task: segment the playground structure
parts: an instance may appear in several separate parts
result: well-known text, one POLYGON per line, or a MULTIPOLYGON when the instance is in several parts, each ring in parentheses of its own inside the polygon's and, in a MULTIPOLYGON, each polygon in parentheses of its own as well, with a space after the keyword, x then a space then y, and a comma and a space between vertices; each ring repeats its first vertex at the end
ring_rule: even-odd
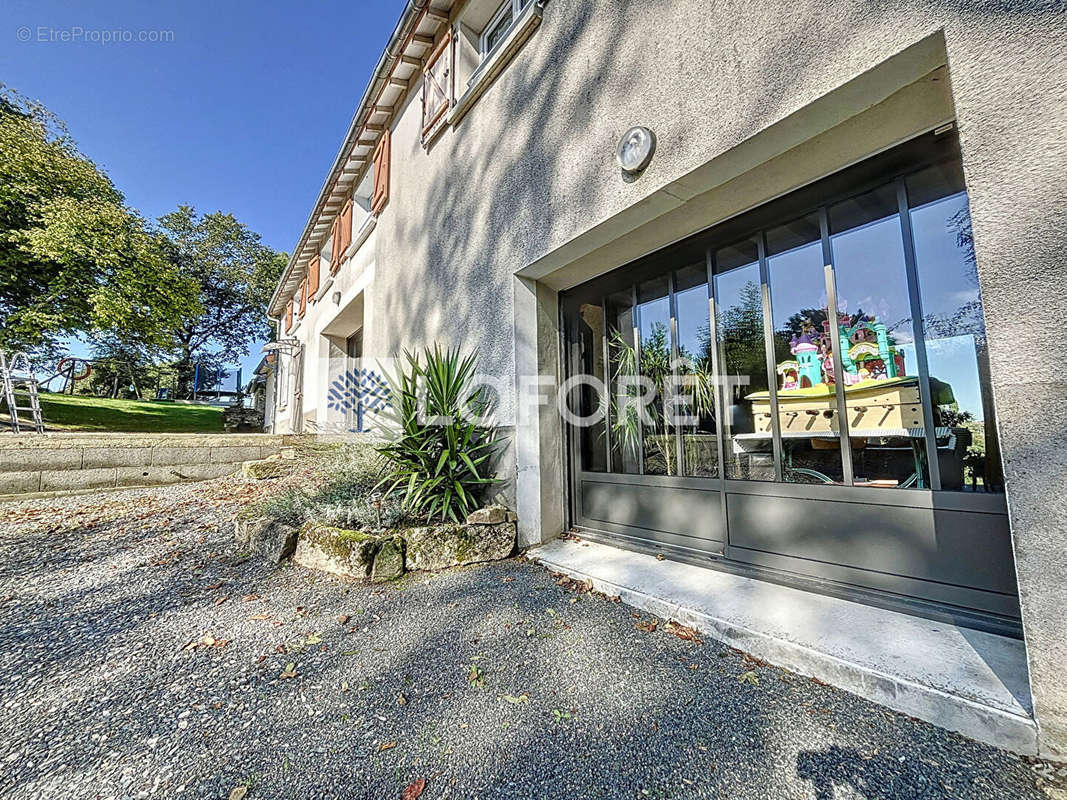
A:
POLYGON ((117 359, 90 359, 71 356, 66 356, 57 361, 53 372, 46 377, 38 380, 39 387, 50 387, 51 383, 57 379, 63 381, 58 393, 74 395, 77 382, 88 380, 92 375, 95 367, 106 365, 114 369, 108 397, 114 399, 119 397, 120 388, 127 387, 138 401, 143 398, 138 386, 135 373, 128 361, 117 359), (124 370, 130 382, 120 384, 120 374, 124 370))
MULTIPOLYGON (((146 399, 133 365, 128 361, 120 359, 65 356, 57 361, 51 373, 37 381, 42 389, 51 390, 53 383, 59 382, 58 393, 73 395, 96 374, 106 371, 110 377, 108 381, 91 392, 97 396, 119 399, 125 391, 138 400, 146 399)), ((242 370, 230 371, 217 366, 198 363, 193 366, 192 377, 183 383, 177 372, 165 379, 161 376, 156 378, 154 391, 148 386, 149 398, 156 400, 184 400, 224 405, 239 403, 246 397, 241 382, 242 370), (237 376, 233 388, 223 388, 232 376, 237 376), (178 388, 184 383, 184 391, 178 388)))

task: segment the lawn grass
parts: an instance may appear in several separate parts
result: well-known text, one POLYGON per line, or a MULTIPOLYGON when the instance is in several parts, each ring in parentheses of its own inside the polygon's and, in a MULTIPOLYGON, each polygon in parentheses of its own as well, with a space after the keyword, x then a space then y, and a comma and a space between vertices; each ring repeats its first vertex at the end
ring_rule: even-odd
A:
MULTIPOLYGON (((46 429, 58 431, 181 433, 222 433, 222 408, 168 401, 140 401, 99 398, 90 396, 41 393, 40 398, 46 429)), ((19 406, 28 405, 28 398, 19 395, 16 401, 19 406)), ((19 420, 28 420, 28 412, 22 412, 19 420)), ((7 421, 7 414, 1 414, 0 419, 7 421)))

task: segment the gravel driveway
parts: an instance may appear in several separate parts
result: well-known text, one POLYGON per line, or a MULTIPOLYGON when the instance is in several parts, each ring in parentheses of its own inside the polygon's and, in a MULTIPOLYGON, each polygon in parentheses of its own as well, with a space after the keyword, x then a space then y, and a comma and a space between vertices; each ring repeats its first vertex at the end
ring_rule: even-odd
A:
POLYGON ((519 560, 409 578, 384 588, 358 585, 291 566, 276 570, 241 556, 232 543, 230 519, 254 488, 231 479, 202 484, 0 505, 0 796, 7 798, 241 797, 252 798, 400 798, 406 787, 424 778, 423 798, 928 798, 1047 798, 1027 761, 893 713, 849 694, 751 660, 713 641, 689 642, 617 602, 563 585, 543 569, 519 560))

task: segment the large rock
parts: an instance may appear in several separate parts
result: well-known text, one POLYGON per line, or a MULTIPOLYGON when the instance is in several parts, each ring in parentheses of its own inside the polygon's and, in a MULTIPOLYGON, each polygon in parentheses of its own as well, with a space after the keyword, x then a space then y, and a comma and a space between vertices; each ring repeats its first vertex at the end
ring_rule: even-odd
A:
POLYGON ((297 528, 286 524, 275 521, 268 525, 261 525, 249 526, 249 537, 248 544, 250 549, 272 564, 277 565, 294 553, 297 542, 297 528))
POLYGON ((310 568, 329 572, 346 577, 365 578, 370 574, 376 553, 381 545, 382 537, 366 532, 340 529, 309 521, 300 530, 293 559, 295 563, 310 568))
POLYGON ((507 558, 513 551, 516 539, 516 526, 513 522, 493 525, 482 525, 448 524, 407 529, 401 532, 406 544, 406 560, 409 569, 432 571, 440 570, 455 566, 507 558))
POLYGON ((242 462, 240 473, 241 477, 258 480, 283 477, 292 471, 292 466, 279 458, 270 458, 259 460, 251 460, 242 462))
POLYGON ((371 574, 371 582, 378 583, 394 580, 402 575, 404 571, 404 562, 403 541, 399 536, 382 541, 374 557, 371 574))
POLYGON ((508 521, 508 511, 503 505, 493 505, 476 510, 467 516, 466 521, 468 525, 486 525, 499 524, 508 521))
POLYGON ((274 524, 274 519, 264 516, 258 516, 250 512, 242 512, 235 518, 234 525, 235 542, 243 548, 248 549, 253 535, 260 536, 263 529, 274 524))

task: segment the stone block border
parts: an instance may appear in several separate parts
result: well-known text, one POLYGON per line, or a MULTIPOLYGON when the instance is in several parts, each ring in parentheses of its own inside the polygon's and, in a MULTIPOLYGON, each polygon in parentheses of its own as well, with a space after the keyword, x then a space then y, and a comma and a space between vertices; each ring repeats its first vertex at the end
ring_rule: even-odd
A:
POLYGON ((58 496, 92 490, 149 486, 205 480, 234 474, 245 461, 267 459, 284 449, 316 442, 316 436, 253 434, 170 434, 47 433, 0 437, 0 500, 58 496))
POLYGON ((265 517, 242 515, 235 520, 235 538, 238 544, 258 553, 272 563, 278 563, 290 554, 295 564, 349 578, 382 582, 396 579, 407 571, 437 571, 453 567, 507 558, 515 551, 517 524, 513 514, 505 509, 491 507, 474 513, 470 519, 491 519, 500 521, 432 525, 389 530, 361 531, 342 529, 311 521, 296 529, 265 517))

